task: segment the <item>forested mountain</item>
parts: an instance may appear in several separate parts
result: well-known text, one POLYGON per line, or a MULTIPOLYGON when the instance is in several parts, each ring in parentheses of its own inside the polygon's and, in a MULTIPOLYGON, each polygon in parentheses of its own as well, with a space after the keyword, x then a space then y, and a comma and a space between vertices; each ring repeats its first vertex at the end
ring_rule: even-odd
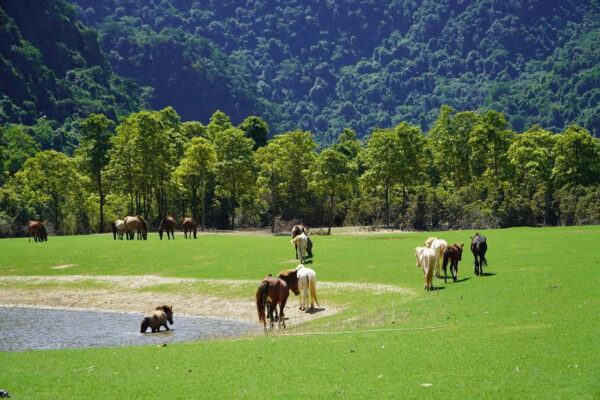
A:
POLYGON ((156 88, 153 107, 173 105, 185 119, 206 120, 208 113, 217 108, 225 109, 238 121, 238 115, 256 114, 258 97, 282 106, 280 112, 273 108, 265 117, 269 122, 314 131, 321 142, 329 143, 347 126, 362 136, 375 126, 386 127, 406 120, 427 130, 436 119, 441 105, 448 104, 459 110, 498 110, 506 113, 513 128, 519 131, 536 123, 556 132, 573 123, 581 124, 597 135, 600 131, 600 66, 600 7, 598 1, 550 0, 442 0, 408 1, 256 0, 201 1, 185 0, 72 0, 79 6, 80 16, 85 23, 100 30, 102 45, 117 72, 156 88))
POLYGON ((139 110, 143 105, 135 82, 130 79, 123 79, 112 72, 109 61, 100 48, 97 31, 85 27, 77 20, 75 8, 65 2, 48 0, 30 1, 0 0, 0 126, 10 122, 37 126, 33 133, 42 149, 54 148, 67 151, 77 143, 69 131, 73 122, 94 112, 103 112, 111 117, 139 110))

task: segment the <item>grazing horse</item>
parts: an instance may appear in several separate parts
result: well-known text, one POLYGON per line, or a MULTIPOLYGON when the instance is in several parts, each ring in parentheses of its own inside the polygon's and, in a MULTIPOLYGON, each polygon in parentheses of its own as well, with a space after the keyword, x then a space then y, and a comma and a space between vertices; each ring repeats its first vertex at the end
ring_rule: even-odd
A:
POLYGON ((475 276, 482 276, 482 267, 484 263, 487 267, 487 261, 485 257, 485 254, 487 250, 487 244, 486 237, 477 233, 471 238, 471 250, 474 256, 475 260, 475 276))
MULTIPOLYGON (((296 251, 300 250, 300 258, 301 262, 304 262, 305 254, 306 249, 307 251, 308 243, 308 238, 305 233, 300 233, 290 241, 296 247, 296 251)), ((295 258, 298 258, 297 254, 295 258)))
POLYGON ((30 243, 30 236, 33 236, 35 242, 47 241, 47 232, 45 227, 43 223, 39 221, 29 221, 27 226, 28 230, 28 240, 30 243))
POLYGON ((440 265, 443 258, 444 251, 445 251, 448 245, 446 241, 442 239, 438 239, 434 237, 429 237, 424 243, 425 246, 434 250, 435 254, 435 262, 436 266, 435 271, 435 276, 439 278, 441 276, 440 265))
POLYGON ((141 324, 140 333, 145 333, 148 327, 150 327, 153 333, 160 331, 160 327, 164 326, 167 331, 170 330, 167 324, 167 320, 172 326, 174 324, 173 319, 173 305, 161 305, 163 306, 158 306, 152 311, 146 314, 143 319, 141 324))
POLYGON ((289 286, 285 281, 279 278, 275 278, 269 274, 259 285, 256 292, 256 303, 259 321, 263 323, 265 331, 266 329, 266 324, 265 307, 270 303, 267 317, 271 320, 270 324, 271 330, 274 326, 273 311, 279 304, 279 315, 278 328, 281 329, 281 327, 285 328, 285 320, 284 311, 285 305, 289 296, 289 286))
POLYGON ((433 271, 435 267, 435 259, 436 261, 435 253, 433 250, 427 247, 415 247, 416 266, 421 268, 423 271, 424 282, 424 286, 425 290, 432 290, 433 288, 432 280, 433 276, 433 271))
POLYGON ((123 220, 118 219, 112 222, 111 221, 111 226, 113 234, 114 240, 118 239, 117 238, 117 236, 119 240, 123 240, 123 236, 125 232, 126 229, 125 224, 123 220))
POLYGON ((137 239, 140 240, 140 239, 147 240, 147 225, 145 220, 140 216, 138 215, 134 217, 130 216, 125 217, 124 222, 125 223, 127 239, 132 241, 134 238, 134 233, 137 232, 137 239))
MULTIPOLYGON (((297 235, 304 233, 306 236, 307 234, 308 242, 306 249, 309 257, 312 257, 312 242, 308 236, 308 232, 309 228, 301 224, 297 225, 295 225, 292 230, 292 239, 296 238, 297 235)), ((296 255, 296 259, 298 259, 298 247, 299 246, 295 245, 296 255)))
POLYGON ((452 276, 454 283, 457 279, 458 269, 458 264, 462 258, 462 254, 464 243, 459 244, 455 243, 447 247, 444 253, 443 262, 444 278, 444 282, 447 283, 447 265, 450 260, 450 268, 452 276))
POLYGON ((189 234, 189 238, 191 239, 193 232, 193 236, 195 240, 196 239, 197 231, 197 224, 195 219, 193 218, 184 218, 183 221, 183 226, 184 236, 187 240, 188 236, 188 232, 189 234))
POLYGON ((174 238, 175 220, 171 217, 167 217, 162 219, 159 225, 159 230, 158 228, 160 240, 162 240, 164 230, 165 231, 166 231, 169 241, 171 237, 172 237, 174 241, 174 238), (171 236, 170 238, 169 233, 171 236))

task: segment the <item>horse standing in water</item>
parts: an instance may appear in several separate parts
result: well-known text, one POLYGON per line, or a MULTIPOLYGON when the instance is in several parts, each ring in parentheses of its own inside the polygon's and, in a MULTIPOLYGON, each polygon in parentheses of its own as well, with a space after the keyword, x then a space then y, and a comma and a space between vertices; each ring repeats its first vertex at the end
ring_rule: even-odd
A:
POLYGON ((112 222, 111 221, 111 226, 113 234, 114 240, 118 239, 117 238, 117 236, 119 240, 123 240, 123 236, 125 232, 126 229, 125 224, 123 220, 118 219, 112 222))
POLYGON ((457 280, 458 268, 458 264, 462 259, 463 243, 459 244, 455 243, 447 247, 444 253, 443 263, 444 277, 444 282, 447 283, 447 266, 449 260, 450 262, 450 268, 453 280, 455 283, 457 280))
POLYGON ((43 223, 39 221, 29 221, 27 226, 28 230, 28 240, 30 243, 30 236, 33 236, 35 242, 47 241, 47 232, 45 227, 43 223))
POLYGON ((134 217, 132 216, 127 216, 124 220, 126 230, 127 240, 134 240, 134 233, 137 232, 137 240, 147 240, 147 225, 145 220, 140 216, 138 215, 134 217))
MULTIPOLYGON (((312 258, 312 247, 313 247, 311 239, 308 236, 308 227, 305 226, 301 224, 297 225, 295 225, 292 230, 292 240, 296 238, 297 236, 301 234, 305 234, 307 238, 307 243, 306 250, 308 254, 308 256, 312 258)), ((299 246, 295 245, 296 255, 296 259, 298 259, 298 247, 299 246)))
POLYGON ((158 228, 160 240, 162 240, 164 230, 165 231, 166 231, 168 239, 174 238, 175 222, 173 218, 174 217, 167 217, 162 219, 159 225, 159 230, 158 228))
POLYGON ((189 234, 189 238, 191 239, 193 232, 193 236, 195 240, 197 237, 197 224, 195 219, 193 218, 189 218, 189 217, 183 219, 183 226, 184 236, 187 240, 188 236, 188 232, 189 234))
POLYGON ((279 278, 275 278, 269 274, 259 285, 256 292, 256 303, 259 322, 262 322, 266 331, 266 316, 270 319, 270 324, 271 330, 274 326, 273 312, 279 304, 279 313, 278 328, 281 329, 281 327, 285 328, 285 318, 284 311, 285 305, 289 296, 289 286, 285 281, 279 278), (265 309, 269 303, 268 315, 265 315, 265 309))
POLYGON ((471 238, 471 250, 474 256, 475 260, 475 266, 474 270, 476 276, 481 276, 483 272, 482 271, 482 266, 484 262, 487 267, 487 261, 485 257, 485 254, 487 250, 487 244, 486 237, 477 233, 471 238))

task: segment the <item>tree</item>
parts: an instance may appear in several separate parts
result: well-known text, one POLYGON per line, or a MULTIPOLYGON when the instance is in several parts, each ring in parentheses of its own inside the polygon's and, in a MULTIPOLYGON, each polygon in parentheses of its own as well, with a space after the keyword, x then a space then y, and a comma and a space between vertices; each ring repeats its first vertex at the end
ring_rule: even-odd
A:
POLYGON ((514 133, 507 129, 508 123, 505 118, 504 114, 493 110, 490 110, 480 117, 480 120, 473 128, 469 142, 472 154, 471 161, 471 169, 477 175, 486 175, 490 177, 495 184, 509 176, 508 171, 509 164, 507 158, 507 151, 512 137, 514 133))
POLYGON ((216 167, 218 184, 217 187, 218 192, 224 197, 228 197, 230 201, 231 213, 231 229, 235 229, 235 212, 238 197, 250 188, 255 182, 255 169, 253 161, 252 152, 254 144, 253 140, 246 137, 242 130, 235 128, 229 128, 224 130, 219 130, 214 132, 214 142, 217 159, 216 167))
POLYGON ((275 140, 270 140, 266 146, 258 148, 254 154, 255 163, 258 169, 258 178, 257 183, 259 187, 259 191, 263 191, 268 199, 269 206, 271 217, 271 232, 273 233, 275 229, 275 218, 277 211, 277 205, 279 198, 280 186, 284 180, 282 161, 281 157, 282 153, 281 145, 275 140))
POLYGON ((201 200, 202 216, 201 220, 202 230, 205 231, 205 218, 206 214, 205 203, 206 197, 205 192, 208 175, 214 171, 215 165, 217 160, 216 153, 213 146, 207 139, 200 137, 195 137, 187 146, 184 157, 175 172, 177 178, 191 195, 191 201, 192 213, 195 219, 197 216, 197 204, 198 192, 201 200))
POLYGON ((556 160, 553 172, 554 177, 560 186, 569 185, 569 186, 597 184, 600 179, 600 147, 597 139, 593 138, 588 130, 576 125, 571 125, 562 134, 558 135, 554 149, 556 156, 556 160))
POLYGON ((30 202, 38 204, 51 214, 57 232, 61 232, 60 225, 61 218, 67 208, 68 203, 85 183, 83 178, 77 170, 74 160, 63 153, 52 150, 38 152, 34 157, 28 159, 25 163, 23 171, 18 172, 16 177, 23 186, 23 191, 30 202))
POLYGON ((111 146, 110 140, 112 135, 109 129, 114 122, 102 114, 90 114, 87 119, 81 122, 81 144, 78 153, 82 160, 82 164, 86 172, 91 179, 96 184, 99 196, 99 210, 100 214, 99 231, 101 234, 104 229, 104 215, 103 208, 105 200, 103 189, 103 176, 102 171, 109 161, 108 152, 111 146))
POLYGON ((333 149, 325 149, 319 155, 314 165, 312 182, 317 191, 329 196, 329 202, 328 235, 331 235, 331 227, 333 223, 334 211, 334 199, 336 195, 343 191, 347 191, 350 189, 351 175, 351 170, 348 164, 347 158, 341 153, 333 149))
POLYGON ((255 143, 254 147, 255 152, 257 149, 266 145, 267 139, 269 132, 269 128, 266 122, 262 118, 254 116, 249 116, 240 124, 239 128, 245 133, 246 137, 253 139, 255 143))

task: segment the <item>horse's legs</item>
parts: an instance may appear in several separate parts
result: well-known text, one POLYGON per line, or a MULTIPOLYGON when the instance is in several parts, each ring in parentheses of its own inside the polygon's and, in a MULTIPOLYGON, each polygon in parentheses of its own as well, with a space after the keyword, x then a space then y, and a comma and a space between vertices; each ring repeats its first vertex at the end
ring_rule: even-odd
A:
POLYGON ((296 257, 294 258, 298 259, 298 246, 297 244, 293 245, 295 246, 296 257))
POLYGON ((285 321, 284 310, 287 299, 284 299, 280 304, 279 322, 279 326, 283 325, 283 328, 286 328, 285 321))
MULTIPOLYGON (((194 228, 193 233, 194 239, 197 239, 197 228, 194 228)), ((190 237, 191 239, 191 235, 190 233, 190 237)))
POLYGON ((457 280, 458 264, 458 261, 457 260, 455 264, 454 262, 451 266, 451 271, 453 279, 454 282, 458 281, 457 280))

